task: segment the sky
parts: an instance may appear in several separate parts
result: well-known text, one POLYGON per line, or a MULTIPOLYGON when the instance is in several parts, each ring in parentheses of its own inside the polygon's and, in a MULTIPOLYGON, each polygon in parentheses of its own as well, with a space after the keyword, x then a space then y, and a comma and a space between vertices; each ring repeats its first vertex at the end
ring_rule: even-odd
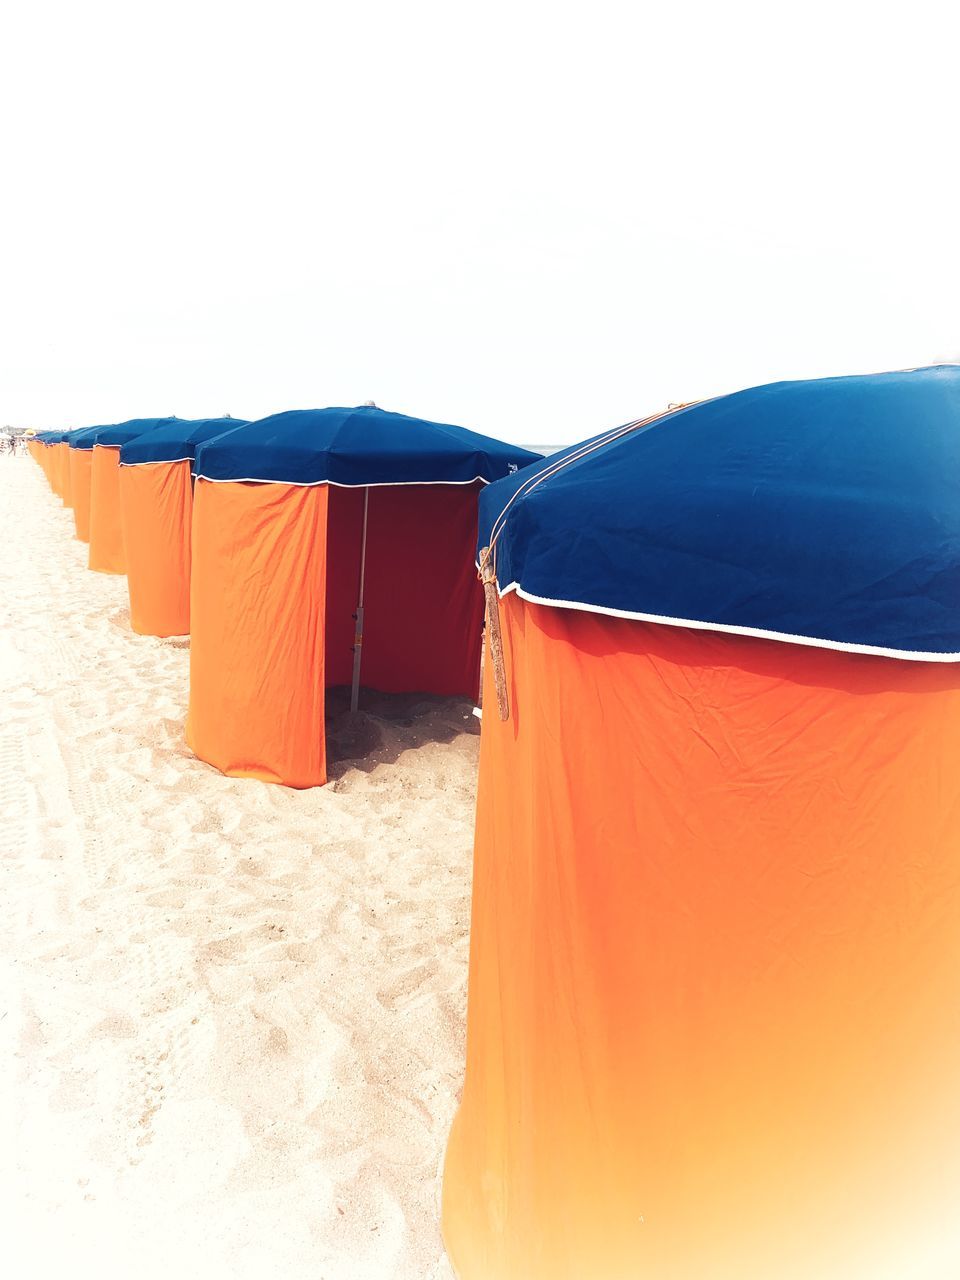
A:
POLYGON ((957 23, 948 4, 648 4, 342 0, 338 3, 94 0, 69 4, 19 0, 0 18, 0 425, 67 427, 153 415, 257 417, 286 409, 367 402, 529 444, 564 444, 667 406, 773 380, 906 367, 960 358, 957 23))

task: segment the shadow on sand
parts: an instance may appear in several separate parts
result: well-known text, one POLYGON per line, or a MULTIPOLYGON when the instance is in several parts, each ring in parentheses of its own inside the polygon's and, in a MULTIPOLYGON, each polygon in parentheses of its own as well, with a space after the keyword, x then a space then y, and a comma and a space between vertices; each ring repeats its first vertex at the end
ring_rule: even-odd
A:
POLYGON ((346 686, 326 690, 326 727, 328 780, 334 782, 351 769, 372 772, 378 765, 394 763, 403 752, 436 743, 450 743, 463 734, 476 735, 480 729, 480 722, 473 714, 473 703, 468 700, 416 693, 388 694, 361 688, 358 713, 352 714, 349 709, 350 691, 346 686))

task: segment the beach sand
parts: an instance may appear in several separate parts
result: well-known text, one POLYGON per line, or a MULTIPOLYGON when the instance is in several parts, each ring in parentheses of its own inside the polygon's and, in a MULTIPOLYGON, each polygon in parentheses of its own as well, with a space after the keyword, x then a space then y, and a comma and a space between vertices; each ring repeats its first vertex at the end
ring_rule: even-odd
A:
POLYGON ((305 792, 223 777, 191 756, 184 743, 189 642, 138 637, 129 630, 125 580, 91 573, 71 520, 31 460, 0 458, 0 837, 0 1155, 4 1272, 11 1277, 202 1277, 449 1280, 439 1234, 439 1171, 462 1073, 473 809, 478 740, 469 702, 369 697, 358 721, 335 709, 330 721, 331 785, 305 792))

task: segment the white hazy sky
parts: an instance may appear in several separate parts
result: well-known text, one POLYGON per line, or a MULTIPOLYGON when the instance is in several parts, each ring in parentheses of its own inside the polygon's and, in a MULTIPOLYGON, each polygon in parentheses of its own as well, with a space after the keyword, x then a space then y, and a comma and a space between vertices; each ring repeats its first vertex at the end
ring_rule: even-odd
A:
POLYGON ((531 443, 564 443, 666 405, 775 379, 898 367, 960 357, 957 17, 949 4, 527 3, 422 0, 261 3, 7 0, 0 17, 0 424, 71 426, 152 414, 260 416, 283 409, 365 401, 531 443))

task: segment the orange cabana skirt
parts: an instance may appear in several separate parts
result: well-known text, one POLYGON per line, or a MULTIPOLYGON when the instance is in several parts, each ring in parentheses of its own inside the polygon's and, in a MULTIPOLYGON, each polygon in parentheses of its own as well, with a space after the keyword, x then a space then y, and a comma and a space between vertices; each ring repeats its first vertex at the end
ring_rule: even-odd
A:
POLYGON ((73 510, 74 504, 72 489, 72 474, 70 464, 70 446, 64 442, 57 447, 60 452, 60 468, 62 488, 62 498, 64 506, 73 510))
POLYGON ((186 635, 190 629, 190 607, 192 488, 189 460, 121 466, 119 472, 121 511, 132 629, 139 634, 159 636, 186 635))
POLYGON ((77 538, 87 544, 90 540, 90 514, 93 449, 70 449, 69 461, 75 530, 77 538))
POLYGON ((960 670, 956 666, 893 660, 636 622, 530 604, 511 594, 502 603, 511 716, 501 724, 488 671, 482 736, 474 872, 465 1083, 445 1162, 442 1219, 446 1245, 460 1280, 878 1280, 960 1276, 960 670))
MULTIPOLYGON (((215 482, 197 479, 194 497, 190 607, 191 655, 187 741, 196 754, 225 773, 303 788, 324 784, 327 775, 324 725, 325 687, 351 683, 364 490, 273 483, 215 482)), ((371 487, 369 503, 362 684, 386 692, 416 692, 475 697, 484 602, 472 561, 477 525, 477 492, 475 486, 400 486, 371 487)))
POLYGON ((89 531, 89 568, 100 572, 122 574, 126 571, 120 507, 119 476, 119 447, 95 445, 92 450, 89 531))
POLYGON ((46 461, 46 474, 51 488, 56 495, 60 497, 62 489, 60 477, 59 458, 59 445, 45 445, 46 461))

